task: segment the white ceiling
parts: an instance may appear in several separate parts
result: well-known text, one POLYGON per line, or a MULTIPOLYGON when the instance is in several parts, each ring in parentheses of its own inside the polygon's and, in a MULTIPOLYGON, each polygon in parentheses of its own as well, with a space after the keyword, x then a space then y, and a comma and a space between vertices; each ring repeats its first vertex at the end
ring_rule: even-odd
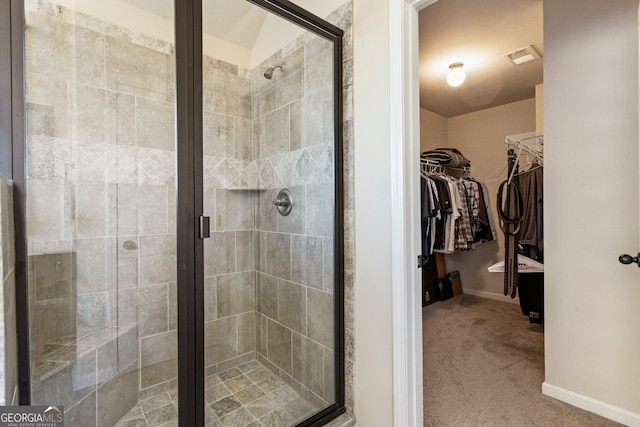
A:
POLYGON ((446 117, 451 117, 534 97, 536 84, 543 83, 543 58, 517 67, 512 66, 502 55, 531 44, 543 56, 543 33, 542 0, 440 0, 420 12, 419 19, 420 105, 424 108, 446 117), (447 85, 446 80, 449 64, 463 61, 467 79, 461 86, 454 88, 447 85))
MULTIPOLYGON (((266 11, 245 0, 203 0, 203 32, 246 49, 252 49, 261 30, 267 15, 266 11)), ((124 2, 172 20, 174 15, 173 0, 123 0, 124 2)))

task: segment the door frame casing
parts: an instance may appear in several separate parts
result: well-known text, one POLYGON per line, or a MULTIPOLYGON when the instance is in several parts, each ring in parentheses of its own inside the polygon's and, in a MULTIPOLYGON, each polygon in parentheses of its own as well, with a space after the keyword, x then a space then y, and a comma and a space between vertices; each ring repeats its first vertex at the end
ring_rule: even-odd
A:
POLYGON ((390 36, 391 162, 391 204, 395 207, 392 211, 392 307, 393 329, 393 409, 394 425, 417 427, 423 426, 423 376, 421 288, 420 276, 416 261, 420 251, 420 234, 419 183, 416 178, 419 174, 420 133, 418 67, 418 12, 438 0, 391 0, 389 4, 390 36))

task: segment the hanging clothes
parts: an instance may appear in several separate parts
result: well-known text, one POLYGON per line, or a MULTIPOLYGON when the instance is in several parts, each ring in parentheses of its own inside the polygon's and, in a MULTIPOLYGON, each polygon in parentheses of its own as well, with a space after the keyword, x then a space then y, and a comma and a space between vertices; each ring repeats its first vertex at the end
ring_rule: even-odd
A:
POLYGON ((543 167, 534 164, 530 170, 521 173, 516 177, 521 193, 524 205, 521 228, 518 234, 518 238, 520 245, 524 248, 520 251, 523 255, 543 263, 544 240, 543 237, 543 167))
POLYGON ((496 236, 494 225, 488 201, 488 192, 485 185, 472 178, 450 176, 440 173, 423 173, 421 185, 422 215, 422 238, 423 256, 427 257, 434 252, 449 254, 457 250, 467 251, 473 249, 484 242, 495 240, 496 236))

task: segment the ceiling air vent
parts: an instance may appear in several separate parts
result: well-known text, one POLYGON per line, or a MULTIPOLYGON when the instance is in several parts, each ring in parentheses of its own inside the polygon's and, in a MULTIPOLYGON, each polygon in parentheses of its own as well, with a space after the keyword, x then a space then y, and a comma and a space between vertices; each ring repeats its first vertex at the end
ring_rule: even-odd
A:
POLYGON ((513 52, 504 55, 505 59, 507 59, 512 65, 517 66, 533 61, 542 57, 535 51, 534 47, 530 45, 525 47, 518 49, 513 52))

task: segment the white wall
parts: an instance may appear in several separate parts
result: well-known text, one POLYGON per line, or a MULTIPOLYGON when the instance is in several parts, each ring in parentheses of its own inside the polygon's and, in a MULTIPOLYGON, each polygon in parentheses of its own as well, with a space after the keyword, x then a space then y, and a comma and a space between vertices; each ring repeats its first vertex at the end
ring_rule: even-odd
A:
POLYGON ((391 183, 390 114, 389 28, 389 0, 354 0, 353 30, 354 34, 354 150, 355 172, 355 401, 355 415, 359 426, 374 427, 388 427, 393 426, 391 272, 391 183))
POLYGON ((447 129, 447 118, 423 108, 420 108, 420 148, 421 152, 431 149, 443 147, 447 147, 448 136, 447 129))
POLYGON ((635 413, 613 412, 627 416, 624 422, 640 426, 640 285, 638 267, 619 265, 617 258, 620 253, 638 253, 638 243, 638 4, 637 0, 614 0, 591 2, 580 0, 564 0, 544 2, 545 64, 545 86, 545 337, 546 381, 543 391, 574 403, 606 410, 589 398, 635 413))
POLYGON ((538 84, 535 88, 536 110, 536 131, 544 131, 544 84, 538 84))

